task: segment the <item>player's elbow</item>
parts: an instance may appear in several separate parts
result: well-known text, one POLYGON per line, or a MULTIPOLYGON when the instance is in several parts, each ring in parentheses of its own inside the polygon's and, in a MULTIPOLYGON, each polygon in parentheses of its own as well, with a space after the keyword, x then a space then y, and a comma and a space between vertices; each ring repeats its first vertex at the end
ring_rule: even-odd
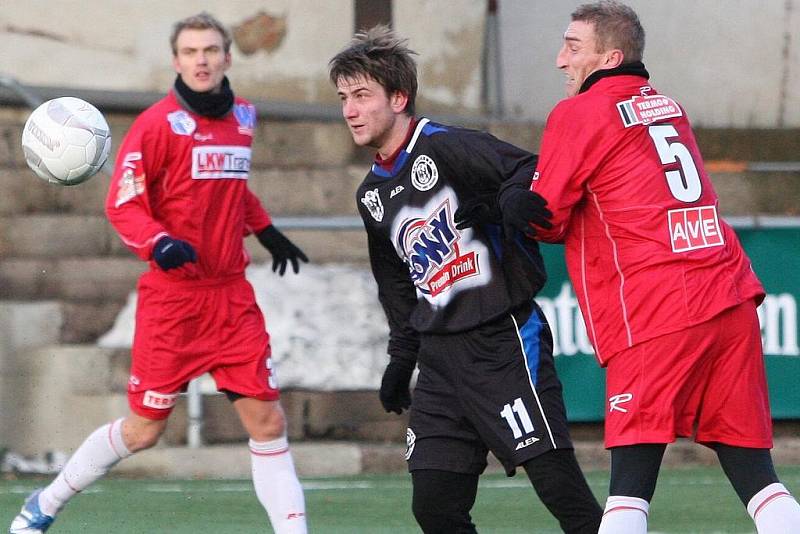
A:
POLYGON ((558 225, 548 229, 546 229, 536 226, 536 240, 547 243, 563 243, 566 231, 565 232, 566 225, 558 225))

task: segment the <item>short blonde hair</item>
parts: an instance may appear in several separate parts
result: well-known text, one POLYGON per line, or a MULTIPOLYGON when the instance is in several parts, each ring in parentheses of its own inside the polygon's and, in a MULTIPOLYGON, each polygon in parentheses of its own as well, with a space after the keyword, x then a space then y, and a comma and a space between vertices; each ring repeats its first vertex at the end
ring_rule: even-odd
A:
POLYGON ((598 52, 604 52, 610 49, 620 49, 623 53, 623 63, 642 61, 645 43, 645 32, 635 11, 628 6, 614 0, 603 0, 592 4, 586 4, 579 6, 571 16, 573 21, 581 21, 593 24, 597 42, 598 52))
POLYGON ((190 16, 179 21, 174 24, 172 33, 170 39, 170 44, 172 49, 173 55, 177 55, 177 40, 179 35, 183 30, 190 29, 212 29, 218 31, 223 38, 223 48, 225 53, 229 53, 232 41, 230 33, 226 27, 217 19, 207 12, 204 11, 198 14, 190 16))

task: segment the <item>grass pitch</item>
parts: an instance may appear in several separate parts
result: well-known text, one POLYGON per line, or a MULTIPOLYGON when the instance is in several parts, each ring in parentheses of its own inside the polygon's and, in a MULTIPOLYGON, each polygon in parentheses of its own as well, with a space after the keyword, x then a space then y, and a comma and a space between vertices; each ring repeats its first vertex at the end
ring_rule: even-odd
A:
MULTIPOLYGON (((190 481, 136 480, 110 478, 102 481, 74 499, 62 513, 48 534, 71 533, 91 534, 196 533, 250 534, 270 531, 249 481, 194 480, 190 481)), ((302 479, 306 494, 308 519, 311 532, 329 534, 361 533, 378 534, 418 533, 410 508, 411 491, 409 475, 391 475, 302 479)), ((754 528, 744 509, 719 468, 692 468, 688 469, 663 469, 651 508, 650 533, 753 533, 754 528)), ((472 517, 481 533, 560 533, 555 521, 538 501, 524 473, 510 479, 498 474, 484 475, 472 517)), ((8 525, 30 490, 46 483, 43 479, 21 478, 0 481, 0 524, 0 531, 8 525)), ((778 466, 779 475, 790 490, 800 494, 800 466, 778 466)), ((608 472, 596 471, 587 475, 592 488, 602 504, 607 496, 608 472)))

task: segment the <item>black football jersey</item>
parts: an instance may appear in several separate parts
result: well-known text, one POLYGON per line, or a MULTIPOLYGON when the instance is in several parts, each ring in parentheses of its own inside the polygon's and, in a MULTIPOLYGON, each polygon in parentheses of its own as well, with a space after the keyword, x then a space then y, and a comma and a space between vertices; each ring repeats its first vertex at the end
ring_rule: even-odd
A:
POLYGON ((405 149, 397 157, 390 172, 375 164, 357 190, 357 205, 367 233, 371 266, 390 328, 389 355, 416 360, 420 333, 440 334, 460 332, 495 319, 532 299, 545 282, 545 273, 537 242, 520 235, 505 239, 499 224, 491 223, 463 230, 456 229, 453 217, 460 203, 475 197, 496 194, 504 181, 515 180, 528 184, 535 170, 536 156, 484 132, 442 125, 422 117, 405 149))

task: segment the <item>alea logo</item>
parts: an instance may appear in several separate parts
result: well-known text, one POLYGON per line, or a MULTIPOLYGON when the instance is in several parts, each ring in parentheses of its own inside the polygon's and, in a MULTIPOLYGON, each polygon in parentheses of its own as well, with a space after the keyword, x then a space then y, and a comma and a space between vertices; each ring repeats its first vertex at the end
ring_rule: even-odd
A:
POLYGON ((436 208, 431 216, 426 219, 417 218, 404 221, 397 236, 397 249, 400 250, 409 269, 412 280, 421 292, 434 296, 446 290, 459 280, 478 274, 476 252, 470 252, 461 256, 458 245, 459 235, 451 225, 449 198, 436 208))

